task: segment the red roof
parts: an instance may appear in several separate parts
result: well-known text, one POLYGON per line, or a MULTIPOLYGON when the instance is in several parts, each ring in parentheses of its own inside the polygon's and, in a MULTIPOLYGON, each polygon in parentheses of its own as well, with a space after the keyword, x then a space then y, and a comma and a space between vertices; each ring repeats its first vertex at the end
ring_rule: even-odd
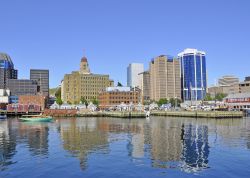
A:
POLYGON ((87 58, 86 57, 82 57, 81 62, 87 62, 87 58))

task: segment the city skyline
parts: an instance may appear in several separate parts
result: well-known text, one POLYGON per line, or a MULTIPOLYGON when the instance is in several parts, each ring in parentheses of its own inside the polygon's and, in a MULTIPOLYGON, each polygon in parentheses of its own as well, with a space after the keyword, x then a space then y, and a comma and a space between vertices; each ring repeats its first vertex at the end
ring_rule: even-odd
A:
POLYGON ((242 81, 248 74, 248 67, 250 63, 246 56, 250 45, 249 25, 247 22, 250 16, 248 9, 250 2, 245 0, 239 1, 212 1, 200 3, 196 0, 186 1, 159 1, 155 2, 133 1, 120 2, 110 1, 101 2, 93 1, 77 1, 73 3, 57 1, 46 1, 34 2, 27 0, 28 3, 10 1, 1 3, 2 9, 0 13, 4 27, 0 29, 0 51, 9 54, 19 72, 19 78, 29 78, 28 68, 42 68, 51 70, 50 87, 57 87, 65 74, 75 70, 83 54, 88 57, 93 73, 108 74, 116 81, 126 84, 126 66, 130 63, 143 63, 146 69, 150 60, 155 57, 163 54, 176 56, 180 52, 187 48, 195 48, 206 52, 207 56, 208 86, 214 84, 216 79, 224 75, 232 74, 238 76, 242 81))

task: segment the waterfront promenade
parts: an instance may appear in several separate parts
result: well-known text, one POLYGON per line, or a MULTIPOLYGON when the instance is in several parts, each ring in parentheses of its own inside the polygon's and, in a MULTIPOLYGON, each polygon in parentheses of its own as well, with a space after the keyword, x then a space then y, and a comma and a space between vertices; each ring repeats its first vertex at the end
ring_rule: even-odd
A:
MULTIPOLYGON (((43 114, 48 115, 55 117, 106 117, 127 118, 146 118, 146 112, 141 111, 131 111, 133 112, 127 111, 120 111, 100 112, 84 112, 80 113, 75 110, 45 110, 43 114)), ((243 118, 244 115, 243 112, 218 111, 151 111, 150 114, 152 116, 156 116, 177 117, 182 117, 203 118, 219 118, 217 119, 224 118, 243 118)))

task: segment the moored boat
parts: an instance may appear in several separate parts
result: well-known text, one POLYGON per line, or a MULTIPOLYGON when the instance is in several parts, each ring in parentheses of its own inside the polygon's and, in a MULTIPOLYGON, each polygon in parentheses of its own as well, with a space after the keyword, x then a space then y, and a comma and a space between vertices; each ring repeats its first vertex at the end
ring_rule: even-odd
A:
POLYGON ((52 118, 51 116, 37 115, 24 115, 20 118, 18 118, 22 121, 37 122, 49 122, 53 119, 52 118))

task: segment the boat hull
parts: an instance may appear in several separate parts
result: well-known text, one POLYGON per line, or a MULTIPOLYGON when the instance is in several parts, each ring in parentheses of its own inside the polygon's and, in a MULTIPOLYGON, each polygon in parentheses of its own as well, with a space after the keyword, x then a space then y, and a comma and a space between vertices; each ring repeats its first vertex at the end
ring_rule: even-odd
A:
POLYGON ((21 118, 23 117, 19 118, 21 121, 30 122, 48 122, 52 121, 52 117, 44 118, 38 118, 40 117, 36 118, 21 118))

